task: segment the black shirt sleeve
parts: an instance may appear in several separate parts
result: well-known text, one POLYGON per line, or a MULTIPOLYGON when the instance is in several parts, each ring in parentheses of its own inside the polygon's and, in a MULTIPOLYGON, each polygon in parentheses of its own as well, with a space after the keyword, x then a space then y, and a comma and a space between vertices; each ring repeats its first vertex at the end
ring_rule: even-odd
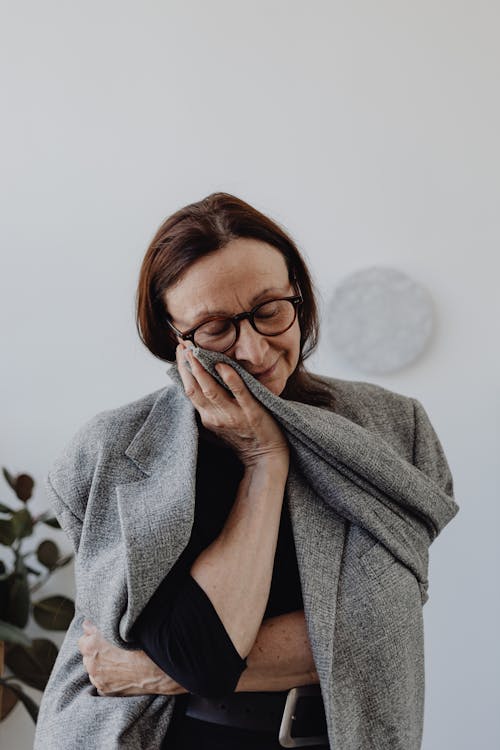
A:
POLYGON ((166 576, 134 625, 134 634, 149 657, 166 673, 190 692, 205 697, 220 697, 234 692, 241 674, 247 666, 246 660, 239 655, 208 595, 187 570, 181 580, 178 573, 175 580, 177 589, 172 595, 172 579, 166 576))

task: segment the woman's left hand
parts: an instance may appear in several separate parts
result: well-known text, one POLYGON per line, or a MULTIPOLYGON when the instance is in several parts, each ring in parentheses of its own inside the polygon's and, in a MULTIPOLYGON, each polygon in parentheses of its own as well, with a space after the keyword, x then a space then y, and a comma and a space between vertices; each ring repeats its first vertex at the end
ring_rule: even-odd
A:
POLYGON ((117 647, 105 640, 98 628, 85 620, 83 624, 84 634, 78 639, 78 647, 83 656, 83 663, 88 673, 91 683, 96 687, 98 694, 105 696, 128 696, 150 694, 173 694, 187 691, 168 677, 142 650, 128 650, 117 647), (166 680, 170 681, 169 692, 166 693, 166 680))

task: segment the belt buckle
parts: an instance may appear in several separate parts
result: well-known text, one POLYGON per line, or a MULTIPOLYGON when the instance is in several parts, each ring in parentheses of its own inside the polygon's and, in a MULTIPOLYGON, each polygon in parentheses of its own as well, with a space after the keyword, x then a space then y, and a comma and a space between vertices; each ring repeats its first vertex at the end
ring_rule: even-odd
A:
POLYGON ((278 737, 279 743, 282 747, 294 747, 324 744, 328 746, 328 735, 293 737, 291 733, 292 724, 295 717, 294 713, 299 697, 306 695, 317 695, 319 690, 321 696, 319 685, 313 684, 294 687, 289 690, 285 704, 278 737))

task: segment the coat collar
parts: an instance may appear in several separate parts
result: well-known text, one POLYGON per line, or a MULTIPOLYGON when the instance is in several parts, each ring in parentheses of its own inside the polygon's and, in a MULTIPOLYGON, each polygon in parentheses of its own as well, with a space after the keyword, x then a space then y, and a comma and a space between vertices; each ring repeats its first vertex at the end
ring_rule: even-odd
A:
POLYGON ((177 383, 160 390, 143 424, 135 434, 125 451, 125 455, 132 460, 137 467, 148 476, 158 472, 168 471, 176 457, 176 448, 183 447, 183 452, 189 447, 185 445, 190 436, 197 437, 197 420, 194 408, 177 383), (183 425, 185 431, 182 435, 178 434, 179 424, 183 425))

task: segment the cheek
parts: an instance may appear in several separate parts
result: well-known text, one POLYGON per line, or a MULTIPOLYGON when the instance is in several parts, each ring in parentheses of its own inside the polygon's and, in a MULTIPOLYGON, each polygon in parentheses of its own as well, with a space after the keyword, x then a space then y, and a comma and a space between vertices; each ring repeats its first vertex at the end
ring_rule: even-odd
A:
POLYGON ((291 329, 284 334, 287 336, 285 344, 289 358, 292 359, 294 364, 296 364, 298 360, 300 353, 300 328, 296 320, 291 329))
POLYGON ((300 329, 296 321, 292 328, 276 340, 274 346, 283 352, 287 366, 292 370, 294 370, 298 362, 300 354, 300 329))

